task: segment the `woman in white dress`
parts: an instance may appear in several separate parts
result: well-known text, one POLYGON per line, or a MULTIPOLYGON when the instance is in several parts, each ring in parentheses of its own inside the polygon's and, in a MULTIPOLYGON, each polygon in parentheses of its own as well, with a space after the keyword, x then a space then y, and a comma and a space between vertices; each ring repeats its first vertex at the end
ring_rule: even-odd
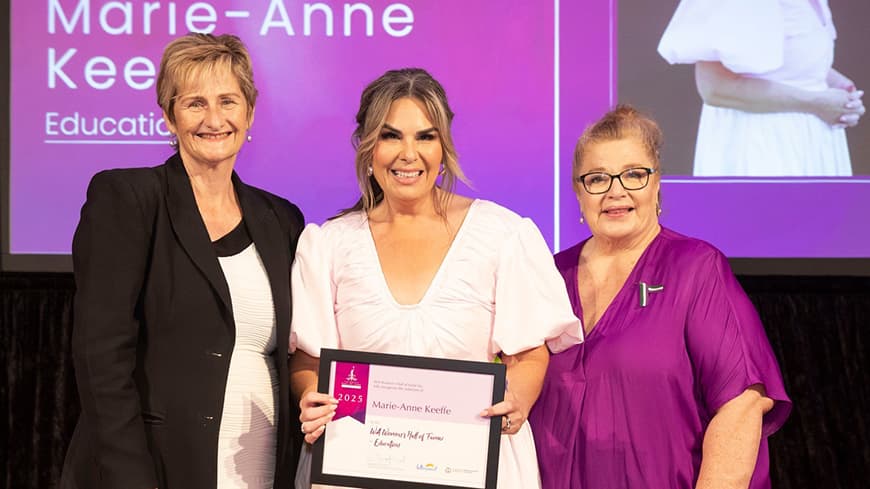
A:
POLYGON ((836 34, 827 0, 760 0, 756 1, 682 0, 659 43, 658 52, 670 63, 694 63, 697 89, 703 101, 695 152, 694 176, 848 176, 852 174, 845 128, 856 125, 865 111, 862 100, 863 92, 848 78, 832 67, 836 34))
MULTIPOLYGON (((300 238, 292 276, 294 313, 291 340, 296 350, 291 367, 291 388, 300 401, 302 429, 309 444, 318 439, 334 414, 337 400, 316 391, 318 358, 323 347, 489 362, 498 354, 506 365, 508 385, 504 401, 490 407, 481 406, 485 416, 503 416, 499 469, 499 488, 530 489, 540 485, 532 432, 525 420, 540 391, 548 360, 547 345, 556 352, 580 341, 582 334, 545 241, 533 222, 491 202, 470 199, 451 192, 456 179, 464 180, 450 134, 452 115, 442 86, 422 69, 405 69, 386 72, 363 91, 355 132, 356 174, 363 194, 357 204, 321 226, 309 225, 300 238)), ((296 488, 309 488, 308 451, 303 451, 296 488)))

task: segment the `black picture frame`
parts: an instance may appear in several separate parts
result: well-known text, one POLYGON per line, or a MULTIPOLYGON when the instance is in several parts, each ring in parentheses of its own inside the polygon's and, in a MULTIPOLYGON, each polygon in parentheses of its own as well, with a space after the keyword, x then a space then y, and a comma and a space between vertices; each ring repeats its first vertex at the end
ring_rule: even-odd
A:
MULTIPOLYGON (((504 364, 493 362, 482 362, 426 357, 331 349, 321 349, 319 369, 318 392, 327 393, 329 389, 330 376, 334 362, 346 362, 409 368, 491 375, 493 379, 492 404, 503 401, 506 383, 506 369, 504 364)), ((327 429, 312 446, 311 479, 312 483, 371 489, 469 489, 463 486, 406 481, 393 478, 375 478, 327 473, 323 472, 325 440, 328 435, 327 429)), ((480 489, 496 489, 498 470, 502 416, 493 416, 490 420, 488 436, 486 464, 484 484, 480 489)))

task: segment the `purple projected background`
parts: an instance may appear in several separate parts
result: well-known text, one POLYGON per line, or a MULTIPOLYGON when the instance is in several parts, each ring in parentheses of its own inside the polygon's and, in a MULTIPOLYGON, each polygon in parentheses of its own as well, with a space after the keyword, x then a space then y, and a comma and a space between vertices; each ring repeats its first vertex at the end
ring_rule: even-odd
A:
MULTIPOLYGON (((579 215, 570 182, 570 161, 576 136, 615 101, 615 0, 600 2, 502 0, 498 1, 425 0, 303 3, 289 0, 231 0, 155 2, 115 2, 92 0, 12 0, 11 8, 10 253, 15 254, 67 254, 89 178, 103 168, 158 165, 172 153, 154 93, 154 81, 162 49, 169 40, 191 30, 239 34, 251 51, 259 94, 252 139, 243 149, 235 168, 246 182, 282 195, 299 205, 309 222, 321 222, 357 199, 350 135, 361 89, 387 69, 409 66, 424 67, 444 84, 456 115, 453 129, 460 160, 474 187, 457 189, 462 193, 493 200, 533 219, 555 250, 571 245, 588 231, 577 222, 579 215), (102 129, 93 134, 94 120, 103 121, 102 129), (348 22, 345 9, 353 5, 348 22)), ((812 188, 838 196, 837 220, 823 212, 805 185, 704 183, 678 179, 664 183, 664 224, 684 233, 708 239, 733 257, 858 257, 870 255, 849 221, 861 216, 860 204, 867 205, 866 186, 831 183, 812 188), (808 222, 826 238, 813 241, 804 230, 808 222), (782 209, 797 209, 786 216, 782 209)))

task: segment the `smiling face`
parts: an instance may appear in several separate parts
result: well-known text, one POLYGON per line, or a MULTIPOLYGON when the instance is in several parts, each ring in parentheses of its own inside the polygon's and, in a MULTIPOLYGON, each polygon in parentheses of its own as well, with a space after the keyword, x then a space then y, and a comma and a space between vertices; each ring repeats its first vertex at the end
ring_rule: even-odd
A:
MULTIPOLYGON (((575 181, 574 187, 582 212, 594 237, 617 243, 633 243, 655 232, 658 228, 657 202, 660 185, 659 173, 653 173, 645 187, 638 190, 626 190, 616 178, 607 192, 595 195, 588 193, 580 182, 575 181)), ((643 167, 657 169, 657 165, 651 160, 648 150, 638 137, 629 136, 619 139, 601 141, 590 143, 585 147, 580 165, 574 170, 574 178, 587 173, 599 171, 611 174, 618 174, 626 169, 643 167)))
POLYGON ((249 108, 235 76, 227 65, 219 65, 210 70, 204 70, 198 73, 180 87, 172 110, 174 118, 164 114, 168 129, 177 136, 179 151, 183 161, 187 164, 214 166, 227 162, 232 165, 246 138, 246 133, 253 119, 253 109, 249 108))
POLYGON ((385 200, 410 204, 415 204, 432 198, 433 192, 443 156, 443 151, 439 133, 427 115, 424 105, 418 100, 406 97, 392 102, 384 124, 374 148, 372 159, 373 176, 383 191, 385 200))

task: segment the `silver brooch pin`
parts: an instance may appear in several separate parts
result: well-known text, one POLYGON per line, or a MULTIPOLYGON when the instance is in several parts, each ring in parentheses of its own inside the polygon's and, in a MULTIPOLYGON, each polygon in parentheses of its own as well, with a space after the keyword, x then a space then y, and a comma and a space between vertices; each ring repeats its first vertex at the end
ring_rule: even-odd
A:
POLYGON ((663 290, 663 285, 650 285, 644 282, 639 282, 639 301, 641 307, 646 307, 648 304, 649 294, 661 291, 663 290))

